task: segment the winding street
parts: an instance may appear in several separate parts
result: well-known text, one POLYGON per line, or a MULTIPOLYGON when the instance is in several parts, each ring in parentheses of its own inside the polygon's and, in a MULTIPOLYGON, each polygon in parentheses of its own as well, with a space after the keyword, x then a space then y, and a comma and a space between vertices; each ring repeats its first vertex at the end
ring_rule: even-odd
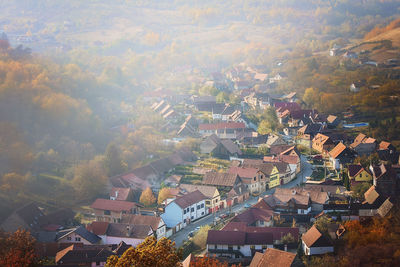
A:
MULTIPOLYGON (((175 242, 177 247, 180 247, 185 241, 189 239, 189 233, 199 227, 212 224, 215 217, 216 217, 229 212, 229 209, 224 209, 212 214, 210 214, 190 224, 180 231, 168 238, 175 242)), ((307 158, 303 155, 301 155, 301 167, 302 171, 297 175, 295 179, 288 183, 279 187, 285 188, 289 188, 297 186, 306 181, 306 177, 311 176, 312 172, 312 165, 307 162, 307 158)), ((253 205, 257 203, 259 197, 262 197, 266 195, 273 194, 275 190, 274 188, 263 193, 259 196, 255 197, 251 197, 244 202, 231 207, 231 212, 239 212, 244 210, 246 205, 253 205)))

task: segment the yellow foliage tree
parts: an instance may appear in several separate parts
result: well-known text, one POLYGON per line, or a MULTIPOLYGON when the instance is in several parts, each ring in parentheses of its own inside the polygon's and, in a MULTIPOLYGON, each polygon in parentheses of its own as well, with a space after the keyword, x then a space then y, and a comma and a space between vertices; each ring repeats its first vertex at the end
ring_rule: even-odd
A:
POLYGON ((175 243, 168 239, 164 238, 158 241, 155 237, 147 237, 144 242, 140 244, 135 248, 130 248, 119 258, 116 256, 112 256, 108 258, 106 266, 109 267, 131 266, 152 267, 175 267, 180 266, 180 261, 182 257, 182 253, 180 249, 175 249, 175 243))
POLYGON ((170 188, 165 187, 161 189, 158 195, 158 204, 161 204, 163 201, 171 196, 170 189, 170 188))
POLYGON ((147 187, 142 193, 139 201, 145 205, 145 206, 149 206, 155 203, 156 201, 156 199, 150 187, 147 187))

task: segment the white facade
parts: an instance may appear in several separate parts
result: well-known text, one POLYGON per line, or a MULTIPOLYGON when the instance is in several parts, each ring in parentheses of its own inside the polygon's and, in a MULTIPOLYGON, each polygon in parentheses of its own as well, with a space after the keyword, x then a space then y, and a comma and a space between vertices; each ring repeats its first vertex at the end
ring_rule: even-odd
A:
POLYGON ((333 253, 334 251, 334 250, 333 246, 325 247, 313 247, 309 248, 304 242, 303 240, 302 243, 304 254, 308 256, 313 255, 318 255, 328 253, 333 253))
POLYGON ((252 248, 253 250, 262 251, 264 253, 267 248, 273 248, 273 244, 267 245, 241 245, 243 246, 235 245, 219 245, 207 244, 207 252, 210 254, 214 254, 218 256, 225 256, 234 258, 235 253, 232 252, 237 251, 241 253, 245 257, 251 257, 252 255, 252 248), (225 252, 221 252, 215 253, 211 251, 215 249, 219 250, 223 250, 225 252))
POLYGON ((297 210, 298 214, 309 214, 307 213, 311 212, 311 207, 311 206, 307 208, 309 209, 299 209, 297 210))
POLYGON ((167 227, 174 227, 181 223, 184 227, 192 221, 196 220, 208 214, 208 210, 206 209, 205 200, 202 200, 194 204, 183 208, 182 208, 174 202, 172 202, 166 206, 165 211, 161 216, 167 227))
POLYGON ((78 243, 76 242, 83 243, 85 245, 92 245, 92 243, 91 243, 79 235, 74 232, 73 232, 66 236, 65 236, 57 241, 59 243, 78 243))

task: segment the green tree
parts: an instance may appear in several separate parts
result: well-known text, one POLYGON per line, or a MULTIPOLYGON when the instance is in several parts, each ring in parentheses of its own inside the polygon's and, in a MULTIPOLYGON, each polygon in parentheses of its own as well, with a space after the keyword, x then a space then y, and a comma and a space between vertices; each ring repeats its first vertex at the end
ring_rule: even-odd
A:
POLYGON ((227 103, 229 100, 229 95, 225 92, 220 92, 216 97, 216 101, 219 103, 227 103))
POLYGON ((193 243, 198 247, 203 249, 206 247, 206 243, 208 234, 208 231, 212 229, 211 228, 209 225, 204 225, 206 226, 201 226, 198 232, 194 235, 193 239, 193 243))
POLYGON ((328 232, 328 225, 332 223, 332 219, 331 219, 326 216, 322 216, 318 217, 314 224, 319 231, 324 234, 327 234, 328 232))
POLYGON ((107 171, 107 175, 110 176, 114 176, 123 173, 125 169, 124 167, 125 165, 123 162, 121 158, 121 153, 119 149, 114 143, 111 143, 107 146, 105 154, 104 165, 107 171))

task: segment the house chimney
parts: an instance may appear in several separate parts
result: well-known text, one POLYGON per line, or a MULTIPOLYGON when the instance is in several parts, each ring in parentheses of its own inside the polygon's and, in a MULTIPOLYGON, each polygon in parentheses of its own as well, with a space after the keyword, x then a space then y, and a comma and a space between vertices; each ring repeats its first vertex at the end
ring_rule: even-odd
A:
POLYGON ((126 228, 127 232, 126 230, 126 236, 129 237, 130 237, 130 236, 132 232, 131 226, 129 225, 127 225, 126 228))
POLYGON ((287 251, 287 244, 285 244, 284 247, 284 251, 288 252, 287 251))
POLYGON ((119 191, 117 190, 116 189, 115 196, 115 200, 117 200, 119 191))

